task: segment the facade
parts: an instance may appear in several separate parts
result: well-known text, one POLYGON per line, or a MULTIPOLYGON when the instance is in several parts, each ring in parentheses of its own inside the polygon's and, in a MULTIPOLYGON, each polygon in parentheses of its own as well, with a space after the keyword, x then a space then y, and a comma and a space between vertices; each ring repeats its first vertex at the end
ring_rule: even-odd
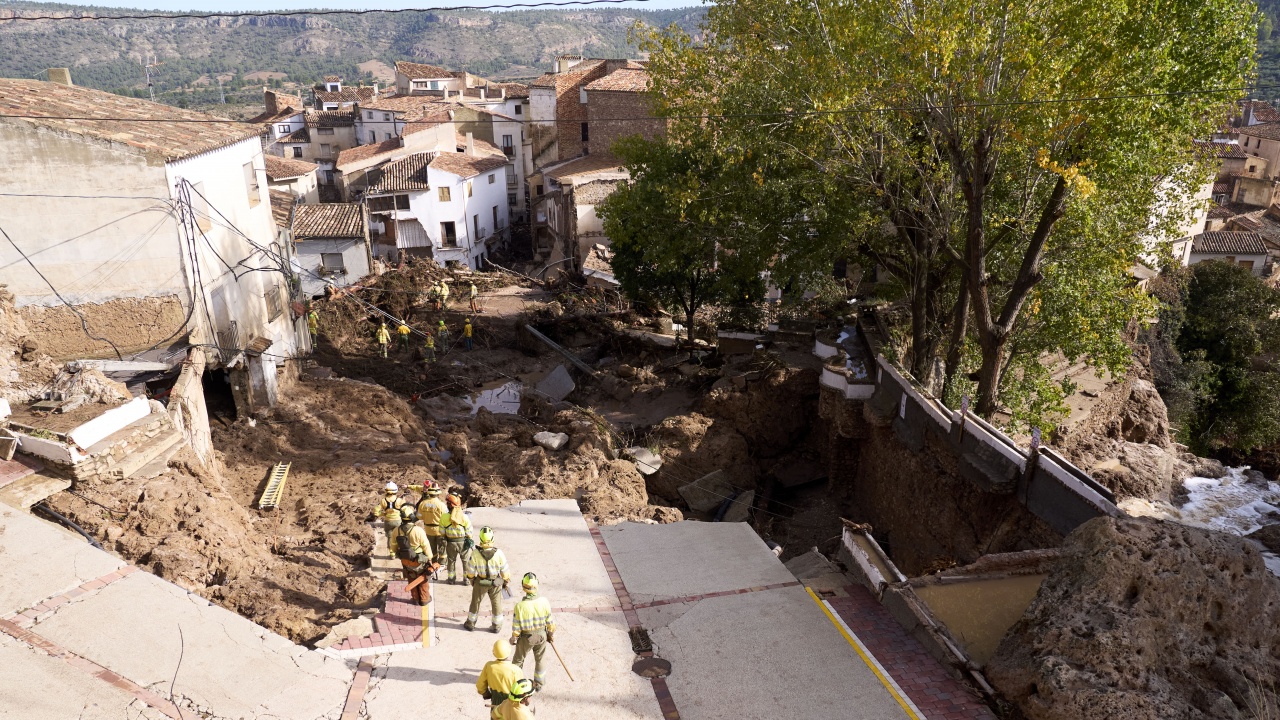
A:
POLYGON ((585 260, 597 244, 607 248, 610 244, 595 209, 619 184, 629 179, 628 171, 609 155, 592 155, 553 165, 533 175, 530 180, 536 192, 532 213, 532 227, 535 255, 551 275, 562 270, 583 270, 585 260))
POLYGON ((625 66, 585 85, 587 117, 587 126, 584 132, 589 154, 611 153, 615 141, 625 137, 640 136, 650 140, 665 137, 668 122, 657 118, 648 90, 650 82, 648 71, 625 66))
POLYGON ((258 129, 199 113, 84 88, 38 81, 2 79, 0 101, 14 113, 48 118, 0 118, 0 160, 5 166, 0 211, 7 232, 22 251, 0 247, 0 282, 15 294, 17 307, 32 320, 33 338, 45 349, 64 348, 63 357, 113 357, 115 349, 98 339, 73 336, 39 320, 41 315, 63 311, 64 301, 76 307, 95 336, 109 340, 120 351, 135 352, 188 335, 191 344, 215 347, 212 366, 228 369, 238 407, 247 412, 276 402, 278 372, 297 353, 306 324, 292 315, 288 300, 288 249, 277 243, 258 129))
POLYGON ((1261 235, 1256 232, 1223 231, 1201 233, 1193 238, 1189 264, 1193 265, 1210 261, 1228 262, 1248 269, 1254 274, 1261 277, 1269 261, 1268 248, 1261 235))
POLYGON ((334 186, 336 158, 344 150, 357 146, 355 110, 306 110, 293 104, 301 100, 295 96, 289 96, 264 89, 265 112, 252 120, 262 125, 264 152, 288 159, 307 161, 317 164, 317 183, 326 188, 334 186))
POLYGON ((401 96, 414 95, 443 95, 443 90, 461 91, 465 86, 466 78, 463 72, 462 77, 442 67, 408 61, 399 61, 395 63, 396 86, 396 94, 401 96))
POLYGON ((313 88, 313 107, 319 111, 330 111, 349 110, 359 103, 367 103, 378 97, 379 91, 377 84, 370 86, 345 87, 340 76, 326 76, 323 82, 313 88))
POLYGON ((1239 140, 1241 149, 1251 158, 1260 158, 1266 163, 1261 176, 1266 179, 1275 179, 1280 160, 1280 122, 1266 122, 1243 127, 1239 131, 1239 140))
POLYGON ((293 208, 290 227, 295 250, 295 263, 298 268, 303 296, 320 297, 327 286, 345 287, 369 274, 372 257, 367 236, 367 227, 363 206, 357 203, 328 203, 319 205, 298 205, 293 208))
POLYGON ((319 199, 317 172, 318 167, 315 163, 278 157, 274 155, 264 154, 263 159, 269 190, 283 191, 305 203, 318 203, 319 199))
POLYGON ((353 201, 365 193, 369 185, 376 180, 381 166, 389 162, 417 153, 457 152, 458 143, 453 120, 433 123, 429 122, 410 123, 406 128, 403 135, 374 145, 364 145, 341 152, 336 162, 336 181, 344 201, 353 201))

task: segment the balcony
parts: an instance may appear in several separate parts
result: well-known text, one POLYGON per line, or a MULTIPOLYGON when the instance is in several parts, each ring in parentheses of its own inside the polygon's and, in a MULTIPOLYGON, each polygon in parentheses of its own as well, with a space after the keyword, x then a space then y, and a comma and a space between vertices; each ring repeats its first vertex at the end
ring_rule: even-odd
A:
POLYGON ((503 153, 509 158, 514 157, 515 149, 513 145, 503 145, 502 148, 503 153))

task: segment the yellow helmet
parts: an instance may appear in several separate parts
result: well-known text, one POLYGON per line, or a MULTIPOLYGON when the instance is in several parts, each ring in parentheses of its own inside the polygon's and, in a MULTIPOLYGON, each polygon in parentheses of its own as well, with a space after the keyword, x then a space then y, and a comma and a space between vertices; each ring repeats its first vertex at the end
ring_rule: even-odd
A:
POLYGON ((536 574, 529 572, 522 577, 522 587, 527 591, 536 591, 538 588, 538 580, 536 574))
POLYGON ((522 701, 532 695, 534 691, 533 684, 530 680, 522 678, 513 683, 509 697, 517 702, 522 701))
POLYGON ((506 660, 509 656, 508 643, 507 641, 499 640, 494 643, 493 652, 495 659, 500 660, 506 660))

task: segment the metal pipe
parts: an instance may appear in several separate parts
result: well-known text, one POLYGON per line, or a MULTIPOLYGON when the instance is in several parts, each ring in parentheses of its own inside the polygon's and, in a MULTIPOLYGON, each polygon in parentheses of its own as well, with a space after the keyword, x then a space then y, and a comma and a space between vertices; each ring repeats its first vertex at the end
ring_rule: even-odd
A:
POLYGON ((55 521, 76 532, 82 536, 94 547, 100 550, 104 549, 98 540, 90 535, 81 527, 69 519, 53 510, 42 502, 32 506, 32 510, 45 514, 55 521))

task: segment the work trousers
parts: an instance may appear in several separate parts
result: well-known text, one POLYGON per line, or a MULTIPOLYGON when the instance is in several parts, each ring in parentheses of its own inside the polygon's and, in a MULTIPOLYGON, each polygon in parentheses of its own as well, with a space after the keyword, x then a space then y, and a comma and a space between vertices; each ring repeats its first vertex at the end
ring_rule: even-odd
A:
POLYGON ((447 539, 446 548, 447 554, 445 564, 448 571, 448 577, 450 581, 454 580, 457 576, 455 569, 457 564, 461 564, 465 545, 465 538, 459 538, 457 539, 447 539))
MULTIPOLYGON (((478 619, 481 602, 485 595, 489 596, 494 627, 501 628, 504 621, 500 595, 501 589, 499 585, 481 585, 478 580, 473 582, 472 596, 468 616, 468 620, 473 626, 478 619)), ((501 583, 501 579, 493 582, 501 583)))
POLYGON ((491 690, 490 693, 491 712, 490 716, 491 720, 502 720, 501 712, 499 708, 509 697, 508 693, 503 693, 491 690))
POLYGON ((465 347, 467 351, 471 351, 473 348, 473 341, 472 337, 464 336, 464 341, 465 347))
POLYGON ((540 687, 545 682, 546 670, 544 663, 544 657, 547 647, 546 635, 541 632, 519 634, 512 663, 523 670, 523 663, 530 651, 534 655, 535 662, 534 682, 540 687))
POLYGON ((424 348, 424 356, 426 361, 433 364, 436 360, 436 353, 434 347, 424 348))
MULTIPOLYGON (((406 581, 412 581, 421 574, 425 567, 414 561, 401 559, 403 576, 406 581)), ((415 587, 411 592, 414 601, 421 605, 427 605, 431 600, 429 583, 425 581, 415 587)))
POLYGON ((379 346, 381 357, 386 358, 388 355, 388 347, 387 343, 383 342, 379 342, 379 346))
POLYGON ((446 557, 446 551, 447 539, 443 535, 435 536, 428 535, 428 539, 432 553, 432 562, 439 564, 444 564, 446 557))

